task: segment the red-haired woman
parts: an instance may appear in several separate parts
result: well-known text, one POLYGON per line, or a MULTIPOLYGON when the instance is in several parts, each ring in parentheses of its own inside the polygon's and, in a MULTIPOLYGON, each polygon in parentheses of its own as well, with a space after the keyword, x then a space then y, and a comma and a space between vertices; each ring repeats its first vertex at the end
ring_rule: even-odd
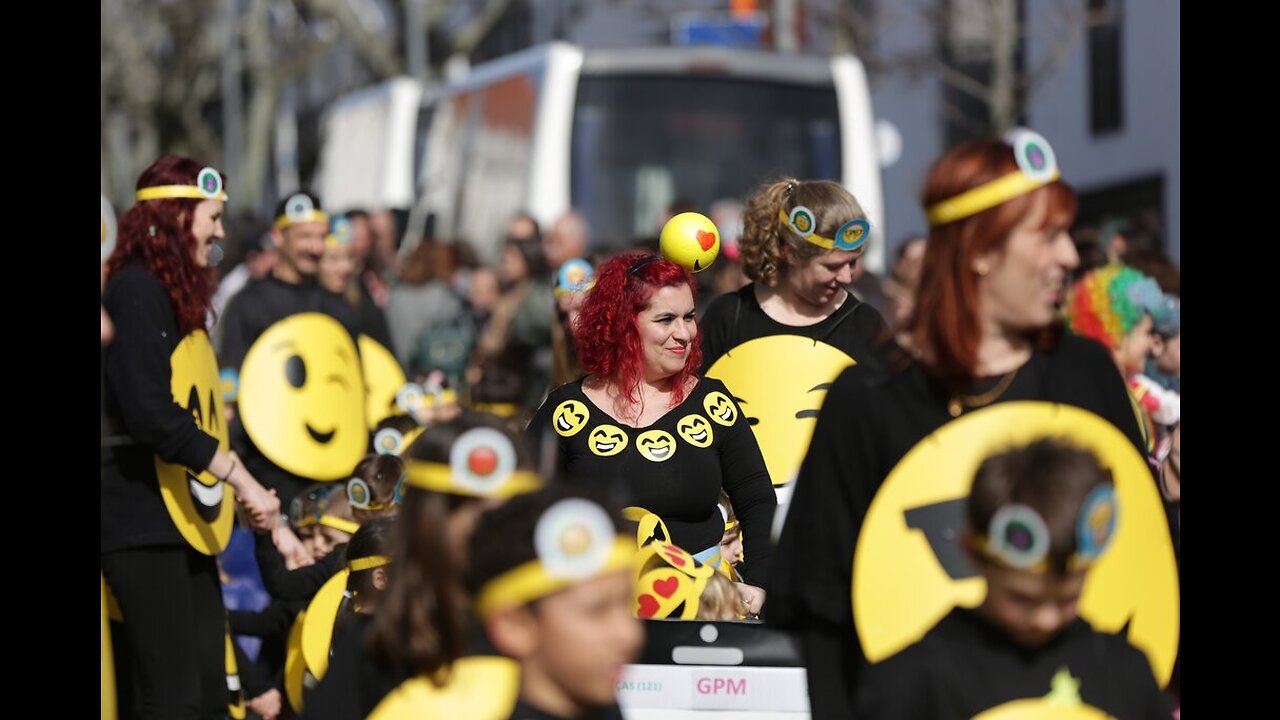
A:
POLYGON ((722 382, 696 375, 701 363, 692 276, 684 267, 647 253, 625 253, 600 265, 594 286, 587 294, 573 333, 580 361, 588 375, 552 391, 529 425, 530 447, 543 449, 544 464, 548 446, 554 444, 558 472, 567 479, 607 484, 620 504, 642 507, 664 519, 672 541, 704 562, 717 563, 724 522, 717 505, 721 489, 727 492, 742 526, 746 558, 743 583, 738 584, 745 611, 755 615, 761 610, 771 549, 769 531, 776 500, 759 447, 745 417, 722 382))
POLYGON ((1096 343, 1064 333, 1057 316, 1077 253, 1068 232, 1078 204, 1073 190, 1060 179, 1053 151, 1042 137, 1028 130, 1017 130, 1000 140, 973 141, 950 150, 930 170, 922 198, 930 226, 914 315, 908 326, 910 353, 884 373, 857 365, 840 374, 824 402, 778 547, 772 589, 771 619, 798 631, 805 652, 813 717, 850 717, 850 690, 864 661, 851 616, 851 577, 855 545, 868 507, 887 474, 918 441, 952 419, 999 401, 1040 400, 1078 406, 1111 421, 1141 449, 1141 435, 1124 383, 1106 350, 1096 343))
POLYGON ((225 717, 229 693, 225 665, 225 614, 214 555, 226 547, 233 508, 224 495, 229 484, 256 526, 270 529, 279 514, 279 504, 229 451, 218 389, 217 365, 205 331, 216 281, 210 261, 214 241, 221 238, 225 194, 220 173, 187 158, 167 154, 143 171, 137 185, 137 203, 120 218, 117 245, 109 260, 103 304, 115 324, 115 339, 105 350, 106 389, 101 490, 101 559, 104 575, 119 602, 131 655, 135 708, 121 708, 121 715, 148 718, 225 717))

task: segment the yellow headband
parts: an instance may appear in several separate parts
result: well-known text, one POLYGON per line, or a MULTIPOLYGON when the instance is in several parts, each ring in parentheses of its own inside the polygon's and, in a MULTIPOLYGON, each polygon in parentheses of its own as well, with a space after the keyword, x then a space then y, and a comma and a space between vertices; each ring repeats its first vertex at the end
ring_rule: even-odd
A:
POLYGON ((827 238, 816 233, 817 220, 812 210, 798 204, 789 214, 783 210, 779 210, 779 219, 794 233, 810 243, 828 250, 834 249, 853 251, 863 247, 869 235, 869 224, 866 219, 856 218, 843 223, 838 229, 834 238, 827 238))
POLYGON ((319 524, 351 534, 354 534, 360 528, 358 523, 326 514, 320 518, 319 524))
POLYGON ((536 558, 500 575, 489 582, 481 590, 477 599, 477 611, 484 618, 501 609, 521 606, 559 591, 567 587, 608 573, 632 568, 636 557, 635 543, 630 538, 618 535, 615 539, 604 561, 596 571, 588 577, 574 578, 555 576, 548 571, 541 559, 536 558))
POLYGON ((354 534, 359 528, 359 524, 351 521, 326 514, 318 518, 312 514, 302 518, 297 521, 297 528, 302 529, 319 524, 351 534, 354 534))
POLYGON ((172 198, 205 200, 212 199, 227 201, 227 196, 223 188, 222 176, 217 170, 211 167, 206 167, 201 169, 197 175, 196 185, 175 185, 155 186, 139 189, 136 193, 136 198, 139 202, 151 200, 172 198))
POLYGON ((274 225, 275 229, 283 229, 298 224, 310 222, 315 222, 329 224, 329 217, 327 213, 322 210, 316 210, 312 209, 294 216, 282 215, 276 218, 274 225))
POLYGON ((994 180, 937 203, 925 210, 930 227, 936 227, 965 218, 994 207, 1056 181, 1061 177, 1052 148, 1041 135, 1025 128, 1016 128, 1005 135, 1004 140, 1013 147, 1018 169, 994 180))
POLYGON ((420 489, 479 498, 509 498, 519 494, 531 492, 541 487, 542 483, 541 479, 536 473, 525 470, 517 470, 487 489, 458 482, 450 465, 440 463, 410 460, 407 464, 406 484, 420 489))
POLYGON ((480 498, 508 498, 538 489, 542 484, 541 477, 530 471, 517 469, 517 451, 510 438, 499 430, 489 427, 474 427, 460 434, 449 449, 449 464, 411 459, 407 462, 406 483, 421 489, 480 498))
POLYGON ((351 572, 357 572, 372 569, 390 564, 390 557, 383 555, 374 555, 350 561, 347 565, 347 569, 351 572))
POLYGON ((519 407, 516 403, 502 402, 474 402, 472 405, 472 411, 489 413, 500 417, 507 418, 515 416, 519 411, 519 407))
POLYGON ((1060 173, 1055 169, 1048 179, 1036 180, 1026 176, 1020 169, 949 199, 939 202, 928 209, 927 216, 930 227, 936 227, 974 215, 1032 191, 1059 179, 1060 173))

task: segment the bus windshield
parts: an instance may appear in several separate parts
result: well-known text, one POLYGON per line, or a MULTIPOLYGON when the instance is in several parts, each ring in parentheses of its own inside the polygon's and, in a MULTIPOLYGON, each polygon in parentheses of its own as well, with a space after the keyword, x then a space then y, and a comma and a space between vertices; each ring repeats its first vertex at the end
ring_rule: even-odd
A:
POLYGON ((690 77, 623 75, 582 76, 579 81, 573 125, 571 167, 571 203, 585 213, 592 227, 593 245, 616 248, 630 245, 634 240, 658 235, 663 212, 676 203, 687 204, 704 213, 713 201, 728 198, 743 200, 758 184, 783 175, 807 179, 841 179, 841 143, 834 86, 801 85, 722 77, 690 77))

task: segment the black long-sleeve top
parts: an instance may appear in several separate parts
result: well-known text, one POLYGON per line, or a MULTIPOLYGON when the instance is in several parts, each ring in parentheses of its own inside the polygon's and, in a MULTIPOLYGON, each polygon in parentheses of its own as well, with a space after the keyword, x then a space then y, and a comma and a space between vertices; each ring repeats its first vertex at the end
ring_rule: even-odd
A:
POLYGON ((527 437, 532 448, 540 448, 544 437, 555 441, 560 474, 568 480, 603 484, 623 506, 639 506, 663 518, 675 544, 695 554, 719 544, 725 524, 718 508, 719 492, 724 488, 741 523, 746 560, 741 573, 748 583, 764 584, 771 554, 770 527, 777 501, 758 445, 745 417, 721 381, 703 377, 683 401, 649 426, 636 428, 620 424, 596 406, 582 392, 582 379, 563 385, 549 395, 528 426, 527 437))
POLYGON ((109 279, 102 301, 115 326, 115 337, 104 353, 106 382, 104 412, 119 434, 104 438, 101 480, 101 553, 150 545, 186 544, 163 505, 156 474, 155 457, 199 471, 206 469, 217 449, 219 440, 197 427, 191 411, 175 403, 171 388, 171 355, 181 341, 176 313, 163 284, 138 261, 127 265, 109 279))

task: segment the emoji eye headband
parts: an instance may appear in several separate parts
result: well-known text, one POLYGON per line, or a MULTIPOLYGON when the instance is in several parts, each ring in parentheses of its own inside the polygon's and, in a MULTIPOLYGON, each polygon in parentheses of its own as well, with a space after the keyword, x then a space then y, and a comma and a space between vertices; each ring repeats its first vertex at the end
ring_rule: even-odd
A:
POLYGON ((329 215, 322 210, 316 209, 310 197, 301 192, 290 197, 285 204, 285 213, 275 219, 274 226, 277 230, 303 223, 314 222, 329 224, 329 215))
POLYGON ((1047 140, 1034 131, 1024 128, 1015 128, 1004 135, 1005 142, 1013 147, 1018 169, 994 180, 937 203, 926 209, 926 216, 930 227, 938 227, 974 215, 1044 186, 1059 179, 1060 175, 1054 152, 1047 140))
POLYGON ((635 544, 630 538, 617 534, 609 517, 601 507, 590 501, 579 498, 569 498, 556 502, 543 513, 536 524, 533 541, 537 557, 491 579, 480 591, 477 598, 477 611, 484 618, 503 608, 518 607, 552 594, 569 586, 613 571, 631 569, 636 561, 635 544))
POLYGON ((517 469, 517 459, 515 447, 507 436, 495 429, 480 427, 465 431, 452 445, 449 464, 409 459, 407 463, 406 484, 416 488, 457 495, 481 498, 508 498, 537 489, 542 486, 541 478, 534 472, 517 469))
POLYGON ((588 262, 580 258, 575 258, 564 263, 558 271, 553 293, 556 298, 575 292, 584 292, 591 289, 595 281, 593 268, 588 262))
POLYGON ((373 502, 373 491, 367 482, 361 478, 353 477, 347 481, 346 491, 348 500, 352 507, 371 510, 381 510, 391 506, 400 506, 403 502, 403 490, 407 476, 402 474, 394 487, 392 499, 388 502, 373 502))
MULTIPOLYGON (((1049 531, 1043 519, 1034 509, 1022 504, 1011 504, 1003 507, 992 516, 987 535, 976 538, 980 552, 990 559, 1012 568, 1039 573, 1045 572, 1048 568, 1047 558, 1050 545, 1049 531)), ((1106 548, 1115 532, 1118 518, 1118 505, 1114 486, 1105 482, 1090 492, 1081 507, 1076 524, 1076 551, 1067 565, 1072 571, 1086 568, 1098 559, 1106 548)))
POLYGON ((788 213, 783 210, 779 210, 779 219, 796 235, 813 244, 828 250, 835 249, 851 251, 861 248, 866 242, 869 235, 869 224, 866 219, 860 218, 849 220, 839 227, 834 238, 827 238, 816 233, 817 222, 816 217, 812 210, 802 205, 797 205, 788 213))
POLYGON ((350 245, 352 238, 352 228, 350 220, 344 215, 339 215, 332 218, 329 234, 325 237, 325 243, 327 247, 342 247, 350 245))
POLYGON ((139 189, 136 193, 136 200, 140 202, 144 201, 170 198, 203 200, 214 199, 224 201, 229 200, 223 189, 223 179, 219 172, 211 167, 205 167, 198 173, 196 185, 177 185, 155 186, 139 189))

